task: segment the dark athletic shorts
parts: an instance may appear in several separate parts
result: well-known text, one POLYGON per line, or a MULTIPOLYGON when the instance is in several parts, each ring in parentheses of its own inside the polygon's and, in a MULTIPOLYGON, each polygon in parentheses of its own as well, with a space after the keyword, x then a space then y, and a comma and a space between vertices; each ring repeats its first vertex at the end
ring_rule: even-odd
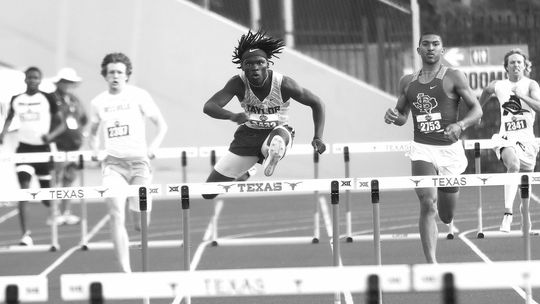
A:
MULTIPOLYGON (((265 140, 273 129, 256 129, 250 128, 244 125, 240 125, 237 129, 234 134, 234 138, 230 145, 229 150, 230 152, 240 156, 259 156, 259 162, 263 160, 264 156, 262 155, 261 148, 265 140)), ((293 128, 287 125, 283 125, 283 127, 287 128, 290 132, 294 138, 294 132, 293 128)))
MULTIPOLYGON (((17 148, 15 153, 23 153, 46 152, 51 152, 49 145, 32 145, 26 144, 21 142, 17 148)), ((48 161, 44 163, 17 163, 16 166, 23 165, 28 165, 33 167, 37 176, 45 176, 50 175, 51 169, 51 165, 48 161)))

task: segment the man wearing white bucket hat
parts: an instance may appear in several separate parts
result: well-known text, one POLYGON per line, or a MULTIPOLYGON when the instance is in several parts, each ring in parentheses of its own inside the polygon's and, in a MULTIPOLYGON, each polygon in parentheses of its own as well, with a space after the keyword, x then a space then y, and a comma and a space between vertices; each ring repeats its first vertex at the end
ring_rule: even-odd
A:
MULTIPOLYGON (((56 90, 53 94, 55 98, 58 109, 62 112, 66 127, 65 131, 55 138, 54 142, 58 151, 75 151, 79 150, 83 143, 83 129, 87 125, 88 119, 85 108, 73 91, 82 80, 73 68, 66 67, 59 70, 57 74, 53 79, 56 86, 56 90)), ((56 186, 71 187, 77 176, 78 164, 70 161, 56 164, 56 186)), ((62 200, 60 207, 60 216, 56 217, 57 224, 75 225, 80 222, 80 217, 71 214, 70 204, 70 200, 62 200)), ((49 219, 48 224, 51 224, 52 219, 49 219)))

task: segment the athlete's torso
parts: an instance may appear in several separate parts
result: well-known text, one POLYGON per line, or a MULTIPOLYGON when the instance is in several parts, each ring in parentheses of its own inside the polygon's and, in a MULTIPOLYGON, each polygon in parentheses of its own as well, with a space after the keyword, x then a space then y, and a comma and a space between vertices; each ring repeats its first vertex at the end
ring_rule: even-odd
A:
POLYGON ((45 144, 41 137, 49 132, 51 128, 51 123, 53 115, 57 111, 57 107, 52 96, 46 93, 40 91, 32 95, 25 93, 12 97, 11 106, 15 116, 20 120, 20 126, 18 132, 18 137, 20 142, 32 145, 41 145, 45 144))
POLYGON ((448 68, 442 65, 440 69, 434 78, 428 83, 420 83, 419 78, 420 71, 414 74, 408 87, 406 93, 406 98, 410 106, 414 124, 414 141, 420 143, 434 145, 449 145, 453 142, 444 136, 444 131, 447 126, 457 121, 459 99, 453 99, 448 96, 444 90, 443 85, 443 80, 448 68))
POLYGON ((535 111, 525 102, 519 100, 519 98, 513 98, 513 100, 521 104, 521 108, 526 111, 515 115, 502 108, 502 105, 509 100, 511 95, 513 95, 512 90, 513 87, 518 87, 521 92, 528 92, 531 79, 525 77, 517 82, 512 82, 507 79, 497 81, 494 88, 495 94, 499 100, 500 108, 500 120, 501 124, 499 133, 517 139, 534 139, 535 135, 534 134, 533 127, 535 120, 535 111))
POLYGON ((261 101, 253 92, 250 87, 248 80, 243 72, 239 74, 240 77, 244 83, 245 89, 244 94, 244 98, 240 101, 241 105, 249 119, 248 121, 244 123, 246 126, 255 129, 272 129, 279 125, 288 124, 288 112, 290 101, 284 102, 281 92, 282 75, 272 70, 272 76, 270 93, 261 101))
POLYGON ((82 105, 75 95, 68 93, 64 95, 59 92, 55 92, 55 95, 58 108, 63 114, 64 119, 66 126, 66 130, 55 138, 55 140, 58 149, 62 151, 69 151, 76 150, 82 145, 82 130, 87 121, 87 119, 82 105))
POLYGON ((92 102, 92 121, 100 123, 105 145, 105 149, 108 155, 120 158, 143 158, 147 156, 145 117, 151 117, 155 115, 157 108, 151 97, 146 91, 136 87, 128 85, 118 94, 111 94, 108 92, 104 92, 97 96, 92 102))

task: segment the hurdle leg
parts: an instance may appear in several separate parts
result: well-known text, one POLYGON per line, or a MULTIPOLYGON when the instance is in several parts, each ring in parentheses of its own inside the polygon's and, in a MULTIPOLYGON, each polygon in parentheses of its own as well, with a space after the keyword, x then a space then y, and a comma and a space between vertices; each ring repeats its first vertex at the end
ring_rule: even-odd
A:
MULTIPOLYGON (((477 215, 478 226, 477 231, 477 238, 484 238, 483 227, 483 208, 482 187, 478 187, 478 192, 477 215)), ((475 142, 474 150, 475 160, 475 174, 481 174, 481 161, 480 144, 479 142, 475 142)))
MULTIPOLYGON (((87 204, 84 198, 80 200, 81 223, 80 221, 81 234, 81 238, 80 245, 83 250, 87 250, 88 248, 87 244, 88 240, 87 241, 88 235, 88 221, 87 204)), ((80 187, 84 187, 85 185, 84 163, 84 159, 82 153, 79 157, 79 181, 80 187)))
MULTIPOLYGON (((527 261, 531 261, 531 247, 530 232, 531 228, 529 208, 530 198, 529 192, 530 188, 529 182, 528 175, 523 175, 521 178, 520 191, 521 189, 521 200, 522 230, 524 241, 524 259, 527 261)), ((526 294, 526 298, 525 303, 528 304, 532 303, 532 289, 530 281, 528 279, 525 288, 526 294)))
POLYGON ((218 244, 218 222, 220 213, 223 206, 224 201, 222 199, 218 200, 214 200, 214 212, 211 219, 211 242, 212 246, 217 246, 218 244))
MULTIPOLYGON (((314 217, 313 236, 312 243, 318 243, 320 239, 320 215, 319 196, 319 192, 315 190, 314 194, 315 210, 314 217)), ((314 179, 318 179, 319 175, 319 155, 315 150, 313 155, 314 169, 314 179)))
POLYGON ((58 214, 58 205, 59 201, 57 200, 52 200, 51 208, 50 213, 50 218, 52 219, 51 228, 51 246, 50 251, 56 251, 59 249, 58 232, 58 226, 56 221, 56 217, 58 214))
MULTIPOLYGON (((381 251, 380 230, 380 222, 379 191, 379 185, 378 180, 371 180, 371 193, 373 209, 373 224, 374 228, 373 231, 374 249, 375 259, 376 265, 382 265, 381 251)), ((378 301, 372 303, 382 304, 382 291, 379 287, 378 292, 378 301)))
MULTIPOLYGON (((184 258, 184 270, 189 271, 191 270, 190 264, 191 260, 191 256, 190 249, 191 245, 190 240, 190 231, 189 220, 190 212, 189 207, 190 209, 189 196, 189 190, 188 186, 181 186, 181 200, 183 215, 183 236, 184 258)), ((191 304, 191 298, 189 294, 184 297, 184 304, 191 304)))
MULTIPOLYGON (((340 250, 339 215, 339 185, 338 181, 331 181, 331 193, 332 215, 332 235, 333 257, 333 266, 338 267, 340 264, 340 250)), ((337 291, 334 295, 334 304, 341 304, 341 293, 337 291)))
MULTIPOLYGON (((345 210, 346 218, 346 242, 353 242, 352 233, 352 217, 350 199, 350 190, 346 190, 345 210)), ((350 176, 350 164, 349 147, 345 145, 344 149, 344 153, 345 173, 345 178, 349 178, 350 176)))

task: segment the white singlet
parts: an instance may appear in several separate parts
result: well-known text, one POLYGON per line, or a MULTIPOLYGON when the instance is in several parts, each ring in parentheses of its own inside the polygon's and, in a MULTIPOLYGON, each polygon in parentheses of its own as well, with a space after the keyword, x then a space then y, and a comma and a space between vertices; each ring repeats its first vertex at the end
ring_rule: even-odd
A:
POLYGON ((93 99, 91 103, 92 109, 91 121, 94 123, 99 123, 104 138, 105 150, 107 154, 119 158, 143 158, 147 157, 146 131, 145 117, 158 117, 159 110, 148 92, 142 89, 127 84, 126 87, 118 94, 111 94, 107 91, 103 92, 93 99))

